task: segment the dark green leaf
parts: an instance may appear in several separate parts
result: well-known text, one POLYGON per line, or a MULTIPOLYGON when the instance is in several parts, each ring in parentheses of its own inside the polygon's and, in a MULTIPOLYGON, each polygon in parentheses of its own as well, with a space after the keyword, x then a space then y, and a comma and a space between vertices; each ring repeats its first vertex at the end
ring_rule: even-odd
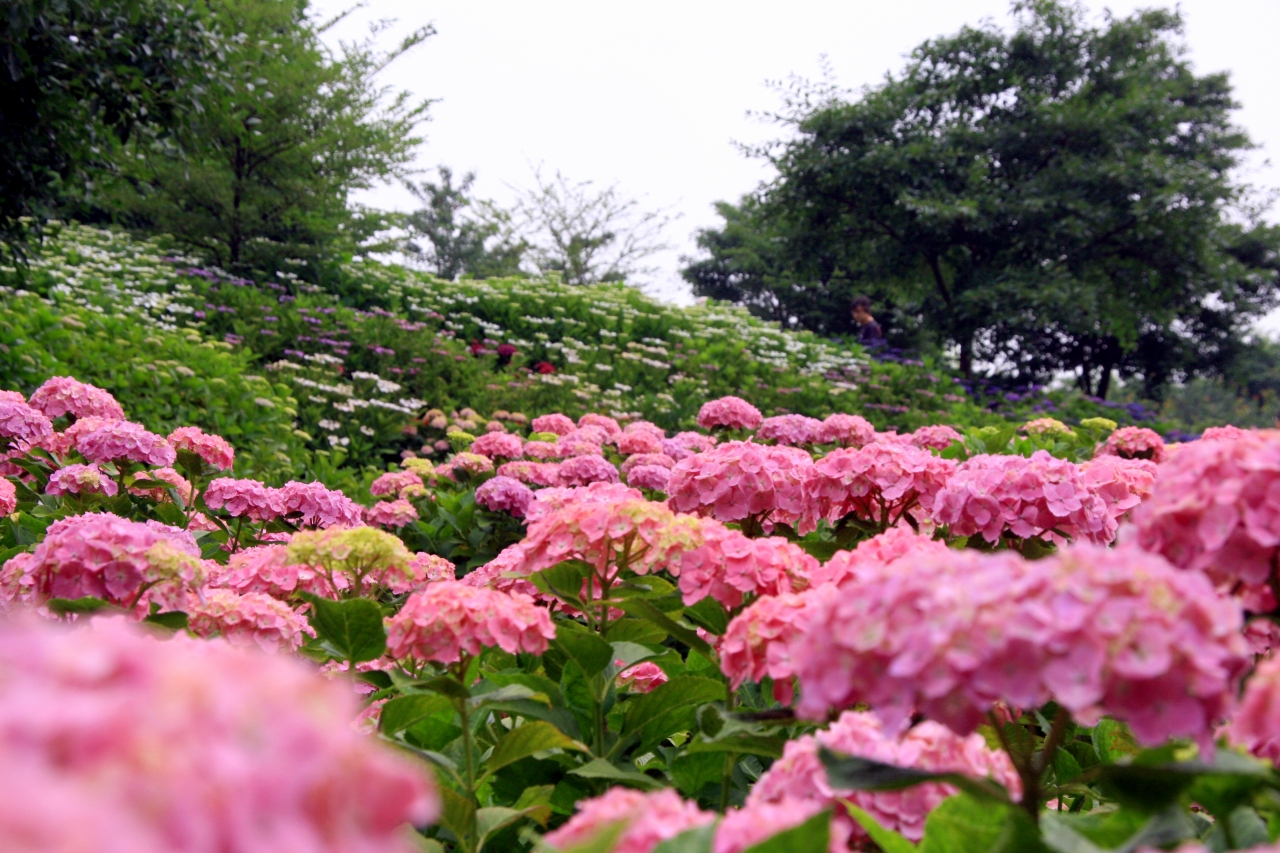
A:
POLYGON ((712 823, 691 829, 660 843, 653 849, 652 853, 711 853, 715 835, 716 825, 712 823))
POLYGON ((156 625, 171 631, 187 630, 189 620, 187 613, 179 611, 169 611, 149 615, 143 619, 143 623, 156 625))
POLYGON ((820 752, 820 757, 827 770, 829 780, 833 788, 857 790, 887 791, 904 789, 924 782, 945 782, 971 794, 976 798, 999 803, 1010 803, 1007 793, 999 786, 987 779, 975 779, 956 773, 936 773, 891 765, 856 756, 843 756, 823 748, 820 752))
POLYGON ((391 699, 384 704, 380 716, 380 727, 383 734, 391 737, 423 720, 445 711, 453 712, 453 704, 446 696, 415 694, 391 699))
POLYGON ((628 785, 648 790, 655 790, 665 786, 661 781, 633 769, 620 767, 602 758, 597 758, 580 767, 575 768, 569 772, 574 775, 592 779, 599 779, 628 785))
POLYGON ((381 610, 375 602, 364 599, 352 599, 344 601, 333 601, 313 595, 305 595, 312 606, 309 620, 318 637, 335 657, 353 664, 376 659, 384 653, 386 648, 386 634, 381 610))
POLYGON ((567 621, 557 622, 557 636, 553 642, 556 648, 578 664, 586 677, 590 678, 602 672, 612 661, 612 649, 608 643, 597 634, 567 621))
POLYGON ((619 602, 618 606, 630 615, 646 620, 664 630, 671 636, 700 653, 708 659, 715 659, 715 654, 710 645, 700 638, 694 630, 682 626, 647 600, 643 599, 627 599, 619 602))
POLYGON ((75 599, 51 598, 45 603, 49 610, 56 615, 61 616, 72 614, 89 614, 106 609, 117 609, 104 600, 93 596, 87 596, 75 599))
POLYGON ((514 728, 500 739, 484 763, 484 775, 486 776, 516 761, 542 751, 552 749, 559 749, 583 752, 589 752, 586 746, 567 736, 552 724, 542 721, 532 721, 514 728))
POLYGON ((692 606, 685 608, 684 613, 686 619, 695 625, 703 628, 714 635, 719 636, 724 634, 729 622, 729 616, 723 605, 709 596, 702 599, 692 606))
POLYGON ((639 737, 644 744, 673 733, 669 726, 675 713, 707 702, 724 701, 726 693, 725 683, 717 680, 695 676, 677 676, 646 694, 639 696, 628 704, 623 734, 628 737, 639 737))
POLYGON ((783 831, 760 843, 747 848, 743 853, 828 853, 830 842, 830 824, 831 816, 829 811, 823 811, 809 818, 797 826, 783 831))

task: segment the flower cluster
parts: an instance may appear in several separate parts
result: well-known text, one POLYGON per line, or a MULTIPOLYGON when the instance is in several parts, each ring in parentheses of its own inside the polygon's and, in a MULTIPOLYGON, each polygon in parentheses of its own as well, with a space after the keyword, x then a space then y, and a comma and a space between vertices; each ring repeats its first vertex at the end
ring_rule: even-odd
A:
POLYGON ((439 814, 439 802, 427 770, 350 728, 357 706, 350 690, 319 678, 302 662, 212 642, 179 637, 161 642, 114 620, 96 620, 90 628, 72 631, 33 619, 0 621, 0 790, 0 835, 21 850, 114 850, 201 853, 211 850, 291 850, 318 853, 358 850, 368 853, 409 853, 414 847, 406 824, 427 824, 439 814), (76 819, 67 820, 66 809, 73 803, 76 819))
POLYGON ((370 526, 393 528, 401 528, 417 520, 419 516, 417 509, 407 499, 397 499, 393 501, 384 501, 378 502, 364 511, 365 520, 370 526))
POLYGON ((97 465, 72 464, 59 469, 51 474, 45 490, 47 494, 53 495, 76 494, 101 494, 114 497, 118 490, 117 483, 99 469, 97 465))
POLYGON ((6 479, 0 477, 0 517, 5 517, 10 515, 16 510, 17 504, 17 497, 16 488, 13 483, 6 479))
POLYGON ((1159 434, 1148 428, 1130 426, 1117 429, 1109 435, 1105 443, 1098 447, 1097 455, 1111 455, 1129 459, 1143 459, 1158 463, 1163 462, 1167 456, 1165 442, 1159 434))
POLYGON ((715 820, 715 813, 700 810, 696 804, 684 801, 673 789, 663 789, 649 794, 614 786, 601 796, 581 801, 577 805, 577 811, 569 821, 543 838, 552 850, 568 850, 589 843, 610 827, 621 826, 621 833, 611 848, 612 853, 651 853, 655 846, 688 830, 711 823, 715 820))
POLYGON ((957 536, 981 535, 988 542, 996 542, 1006 533, 1025 539, 1040 537, 1061 541, 1064 537, 1106 544, 1115 538, 1117 524, 1105 500, 1090 489, 1078 466, 1039 450, 1029 458, 1007 455, 977 455, 960 464, 937 494, 933 504, 933 517, 939 523, 948 525, 951 533, 957 536))
POLYGON ((356 526, 362 523, 362 508, 339 491, 329 489, 319 482, 304 483, 292 481, 277 491, 285 517, 299 517, 298 522, 302 526, 325 528, 337 526, 348 527, 356 526))
POLYGON ((490 432, 479 437, 472 443, 470 448, 471 452, 493 459, 500 458, 514 459, 522 456, 524 443, 520 436, 504 432, 490 432))
POLYGON ((773 596, 803 589, 809 585, 809 578, 818 568, 818 561, 796 545, 780 537, 751 538, 711 520, 705 520, 701 526, 701 542, 683 552, 679 566, 679 585, 685 604, 690 605, 709 596, 731 610, 740 607, 747 596, 773 596))
POLYGON ((425 486, 422 477, 417 473, 411 470, 382 473, 374 480, 369 489, 371 495, 376 497, 389 496, 401 497, 406 488, 425 486))
POLYGON ((168 441, 175 449, 189 451, 195 454, 205 463, 218 470, 230 470, 234 463, 234 448, 220 436, 208 434, 195 427, 180 427, 169 434, 168 441))
MULTIPOLYGON (((616 684, 619 689, 635 693, 647 693, 668 681, 668 676, 658 665, 652 662, 644 662, 621 670, 616 679, 616 684)), ((619 666, 623 663, 618 661, 619 666)))
POLYGON ((819 436, 819 442, 827 444, 835 444, 846 447, 861 447, 876 441, 876 432, 873 425, 862 416, 843 414, 832 414, 823 420, 819 436))
POLYGON ((661 465, 640 465, 632 468, 627 475, 627 484, 642 489, 660 492, 665 492, 668 488, 671 475, 671 468, 661 465))
POLYGON ((228 478, 224 477, 212 480, 206 488, 203 497, 205 503, 211 510, 224 509, 233 517, 244 517, 257 521, 268 521, 279 517, 285 510, 278 490, 270 488, 257 480, 228 478))
POLYGON ((281 601, 263 593, 255 592, 239 593, 223 587, 190 594, 187 609, 190 632, 200 637, 221 636, 234 645, 256 645, 267 651, 275 651, 280 647, 295 649, 314 633, 303 616, 281 601))
POLYGON ((385 589, 397 594, 408 592, 418 587, 423 580, 413 572, 414 558, 399 538, 371 527, 357 527, 348 529, 338 528, 313 531, 302 531, 293 535, 287 546, 288 563, 315 567, 328 582, 331 589, 338 590, 349 589, 356 595, 379 589, 385 589))
POLYGON ((1160 554, 1178 567, 1207 571, 1218 582, 1263 587, 1274 577, 1276 556, 1280 551, 1280 431, 1260 431, 1229 438, 1197 441, 1180 447, 1174 464, 1162 465, 1152 487, 1151 497, 1133 512, 1141 547, 1160 554))
POLYGON ((52 377, 41 385, 30 397, 30 405, 39 410, 51 419, 67 415, 77 418, 96 417, 112 420, 123 420, 125 416, 123 409, 116 399, 108 391, 69 377, 52 377))
POLYGON ((143 472, 135 478, 134 485, 129 487, 129 492, 134 495, 149 498, 157 502, 171 502, 171 497, 167 489, 172 488, 186 507, 190 506, 196 494, 191 483, 173 468, 164 467, 143 472), (145 487, 136 484, 141 480, 150 481, 164 485, 145 487))
POLYGON ((823 435, 824 422, 803 415, 790 414, 765 418, 760 424, 755 437, 762 440, 772 440, 778 444, 792 446, 801 446, 818 442, 823 435))
POLYGON ((708 430, 717 428, 754 430, 762 424, 763 417, 759 409, 739 397, 728 396, 709 401, 701 405, 697 418, 697 425, 708 430))
POLYGON ((476 503, 494 512, 506 512, 517 518, 523 518, 534 498, 534 492, 522 482, 507 476, 499 475, 487 481, 477 488, 475 496, 476 503))
POLYGON ((557 481, 560 486, 583 486, 598 482, 617 483, 619 479, 617 468, 600 455, 582 455, 570 458, 559 464, 557 481))
POLYGON ((886 528, 894 525, 918 508, 927 512, 933 506, 935 497, 955 470, 955 463, 935 456, 926 450, 908 445, 873 443, 862 448, 835 450, 814 464, 814 475, 807 485, 806 494, 816 515, 834 522, 849 515, 886 528))
POLYGON ((0 399, 0 438, 8 439, 26 444, 35 444, 51 438, 54 434, 51 420, 42 412, 19 400, 0 399))
POLYGON ((105 424, 90 432, 80 435, 76 440, 75 449, 90 462, 104 462, 125 460, 157 466, 170 466, 176 461, 176 452, 165 438, 150 432, 140 425, 124 421, 113 421, 105 424))
POLYGON ((895 564, 865 568, 841 588, 823 586, 810 604, 804 631, 790 649, 802 689, 799 711, 814 718, 864 701, 891 726, 918 711, 963 733, 973 730, 997 702, 1032 708, 1053 699, 1087 726, 1106 713, 1128 723, 1140 743, 1157 744, 1170 737, 1211 738, 1212 728, 1230 706, 1235 686, 1249 661, 1239 605, 1217 595, 1203 575, 1179 571, 1156 556, 1130 548, 1115 550, 1077 543, 1044 560, 1030 561, 1011 553, 980 555, 971 551, 917 556, 907 572, 895 564))
POLYGON ((458 662, 463 654, 474 656, 486 647, 498 647, 510 653, 524 652, 538 654, 546 652, 548 641, 555 638, 555 630, 547 610, 538 606, 530 597, 517 593, 511 594, 468 585, 455 581, 442 580, 431 584, 411 595, 400 612, 388 620, 388 654, 394 658, 412 658, 446 664, 458 662))
POLYGON ((547 433, 562 436, 572 432, 576 427, 574 421, 565 415, 558 413, 554 413, 535 417, 531 423, 532 431, 538 433, 547 433))
POLYGON ((750 441, 732 441, 683 459, 672 468, 668 485, 669 503, 676 511, 711 516, 723 522, 735 522, 753 518, 778 523, 806 525, 811 515, 806 489, 814 475, 814 463, 809 454, 796 448, 760 445, 750 441))
POLYGON ((208 576, 208 586, 216 588, 227 588, 243 594, 262 593, 280 600, 289 600, 301 591, 332 598, 350 586, 346 578, 339 574, 333 579, 340 586, 336 591, 324 576, 314 567, 290 561, 287 545, 271 544, 242 549, 231 555, 226 565, 211 569, 208 576))

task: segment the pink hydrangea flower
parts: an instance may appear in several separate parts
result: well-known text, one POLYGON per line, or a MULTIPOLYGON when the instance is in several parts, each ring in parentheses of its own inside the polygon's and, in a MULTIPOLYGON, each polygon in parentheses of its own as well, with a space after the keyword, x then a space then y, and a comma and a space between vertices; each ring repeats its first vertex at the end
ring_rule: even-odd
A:
POLYGON ((182 636, 162 641, 114 620, 96 619, 88 629, 70 630, 34 619, 0 622, 0 790, 5 792, 0 812, 0 836, 23 850, 198 853, 287 849, 312 853, 411 853, 415 848, 408 825, 429 823, 439 814, 439 801, 427 768, 349 727, 360 706, 348 687, 317 678, 312 667, 291 658, 182 636), (39 806, 26 814, 15 806, 39 806), (65 816, 74 803, 75 820, 65 816))
POLYGON ((233 517, 245 517, 258 521, 268 521, 283 515, 285 510, 280 490, 269 488, 257 480, 228 478, 213 479, 206 488, 203 497, 204 503, 211 509, 224 509, 233 517))
POLYGON ((392 528, 401 528, 419 519, 419 514, 417 510, 407 499, 397 499, 392 501, 379 501, 364 511, 364 519, 370 526, 392 528))
POLYGON ((117 420, 78 437, 75 449, 91 462, 102 462, 126 460, 157 466, 170 466, 176 461, 176 452, 164 437, 151 433, 139 424, 117 420))
POLYGON ((309 483, 291 481, 278 491, 284 517, 298 515, 301 526, 324 528, 333 527, 353 527, 362 524, 362 507, 337 490, 330 490, 318 481, 309 483))
POLYGON ((230 470, 234 463, 234 449, 226 440, 219 436, 205 433, 197 427, 181 427, 170 433, 167 441, 177 449, 189 451, 196 454, 207 464, 219 470, 230 470))
POLYGON ((515 479, 499 475, 487 481, 477 488, 475 498, 478 505, 495 512, 506 512, 517 518, 524 517, 529 505, 534 500, 534 492, 527 486, 515 479))
MULTIPOLYGON (((465 471, 473 475, 483 474, 493 472, 495 467, 493 461, 485 456, 475 453, 463 451, 450 458, 446 464, 451 464, 454 468, 465 471)), ((438 474, 445 466, 437 468, 438 474)))
POLYGON ((640 466, 659 466, 669 470, 674 467, 676 460, 664 453, 651 453, 647 454, 637 454, 629 457, 622 462, 620 469, 623 475, 628 475, 633 468, 640 466))
POLYGON ((615 499, 613 489, 606 490, 576 489, 571 495, 549 495, 548 505, 543 503, 543 491, 527 516, 527 535, 521 544, 523 560, 516 570, 523 574, 537 572, 568 559, 578 559, 590 564, 600 579, 611 579, 623 555, 629 555, 628 569, 638 575, 665 569, 675 576, 682 570, 682 554, 704 545, 704 525, 700 519, 673 514, 664 504, 646 501, 629 488, 615 499))
POLYGON ((861 416, 837 413, 824 418, 818 437, 819 442, 825 444, 837 444, 847 447, 862 447, 876 440, 876 432, 873 425, 861 416))
POLYGON ((731 620, 720 642, 719 651, 721 669, 736 690, 745 681, 761 682, 767 675, 776 682, 788 682, 797 673, 791 657, 791 645, 803 632, 807 604, 819 594, 815 589, 804 593, 787 593, 760 597, 731 620))
POLYGON ((31 444, 38 444, 53 437, 54 431, 49 417, 39 410, 23 402, 8 400, 0 400, 0 438, 31 444))
POLYGON ((72 464, 55 471, 50 477, 45 490, 47 494, 54 495, 75 494, 101 494, 114 497, 118 491, 118 486, 112 478, 101 471, 96 464, 87 465, 79 464, 72 464))
POLYGON ((1079 465, 1082 478, 1087 487, 1104 501, 1109 514, 1118 521, 1150 496, 1159 469, 1155 463, 1145 459, 1128 459, 1117 456, 1103 455, 1079 465))
POLYGON ((718 444, 718 440, 715 436, 689 431, 676 433, 670 440, 692 452, 703 452, 711 449, 718 444))
POLYGON ((69 377, 52 377, 44 383, 31 395, 30 405, 39 410, 52 419, 68 414, 77 418, 98 417, 115 420, 123 420, 125 416, 122 408, 116 399, 105 390, 69 377))
POLYGON ((1006 753, 988 748, 981 734, 962 736, 931 720, 918 724, 896 738, 873 713, 845 712, 826 730, 792 740, 785 745, 783 756, 762 775, 747 797, 744 809, 747 813, 761 804, 815 803, 822 807, 837 806, 837 821, 847 826, 853 839, 866 839, 865 831, 846 817, 842 804, 847 802, 871 814, 880 824, 917 842, 923 837, 925 819, 932 810, 957 791, 954 787, 940 783, 926 783, 898 791, 873 792, 832 789, 818 753, 820 748, 894 765, 933 772, 956 772, 970 777, 988 778, 1004 786, 1015 800, 1021 795, 1021 782, 1006 753))
POLYGON ((615 483, 619 481, 618 469, 611 463, 599 455, 582 455, 567 459, 559 464, 557 484, 561 486, 582 486, 597 482, 615 483))
POLYGON ((523 451, 525 456, 531 459, 544 460, 560 459, 564 454, 558 443, 539 441, 529 441, 524 444, 523 451))
POLYGON ((153 601, 167 609, 180 609, 186 600, 186 591, 202 580, 199 553, 189 535, 166 526, 131 521, 109 513, 87 513, 58 520, 47 529, 45 537, 34 549, 32 557, 21 567, 25 578, 19 584, 29 589, 39 601, 54 598, 72 599, 93 596, 126 609, 143 606, 145 601, 153 601))
MULTIPOLYGON (((173 468, 166 467, 138 473, 137 480, 149 480, 167 484, 175 490, 185 505, 189 506, 194 498, 194 490, 190 482, 173 468)), ((135 486, 129 486, 129 493, 141 497, 146 497, 157 502, 171 502, 171 497, 165 488, 161 487, 149 488, 144 488, 135 486)))
POLYGON ((266 651, 273 652, 282 647, 292 650, 297 648, 310 636, 315 635, 305 618, 284 603, 263 593, 238 593, 229 589, 208 589, 199 594, 191 594, 187 608, 190 631, 197 636, 207 638, 218 634, 234 646, 256 645, 266 651))
MULTIPOLYGON (((747 807, 728 810, 716 828, 711 853, 740 853, 806 821, 825 808, 818 800, 787 799, 777 802, 756 802, 747 807)), ((847 819, 832 819, 827 853, 848 853, 852 821, 847 819)))
POLYGON ((1104 500, 1090 489, 1078 466, 1071 462, 1053 457, 1047 451, 1038 450, 1029 458, 1010 455, 977 455, 960 464, 935 498, 932 515, 937 522, 948 525, 951 533, 957 536, 982 535, 987 542, 997 542, 1006 532, 1024 539, 1043 537, 1057 541, 1065 537, 1107 544, 1115 538, 1117 525, 1104 500))
POLYGON ((806 493, 817 515, 833 522, 851 516, 888 528, 895 525, 910 514, 929 511, 933 506, 935 497, 955 471, 955 463, 935 456, 923 449, 908 445, 876 443, 857 449, 837 449, 816 463, 806 493))
POLYGON ((915 532, 907 527, 894 527, 861 542, 851 551, 838 551, 826 562, 811 573, 811 583, 815 586, 825 583, 831 583, 839 586, 856 577, 861 568, 867 566, 883 566, 901 558, 925 554, 945 554, 948 548, 945 543, 915 532))
POLYGON ((1275 763, 1280 763, 1280 658, 1270 658, 1261 662, 1248 680, 1241 700, 1224 731, 1231 743, 1244 747, 1257 756, 1275 763))
POLYGON ((731 610, 739 607, 747 596, 770 596, 802 590, 808 586, 810 576, 819 566, 817 560, 796 545, 780 537, 750 538, 717 522, 705 519, 701 528, 702 541, 682 552, 679 567, 679 585, 685 604, 690 605, 709 596, 731 610))
POLYGON ((963 734, 972 731, 998 701, 1014 707, 1036 707, 1053 698, 1085 726, 1107 714, 1128 723, 1139 743, 1154 745, 1176 736, 1210 742, 1214 725, 1230 708, 1237 682, 1249 663, 1239 603, 1217 594, 1204 575, 1177 570, 1158 557, 1130 547, 1114 549, 1076 543, 1042 560, 1028 561, 1008 551, 989 556, 965 550, 915 556, 908 572, 898 563, 866 568, 844 587, 823 586, 814 593, 804 628, 790 650, 802 689, 798 711, 813 718, 865 701, 891 727, 917 711, 963 734))
POLYGON ((119 422, 118 420, 94 417, 85 417, 77 420, 60 433, 55 433, 50 437, 41 440, 39 444, 58 456, 64 456, 76 448, 77 443, 81 436, 87 435, 106 425, 119 422))
POLYGON ((671 475, 670 468, 660 465, 641 465, 631 469, 627 477, 628 484, 635 487, 660 492, 666 492, 671 475))
POLYGON ((681 460, 673 467, 668 488, 669 504, 677 511, 711 516, 723 522, 734 522, 753 519, 775 523, 796 524, 810 530, 814 521, 805 488, 815 475, 813 460, 805 451, 790 447, 758 445, 750 441, 732 441, 681 460))
POLYGON ((16 486, 9 480, 4 478, 0 478, 0 517, 7 517, 16 511, 17 505, 16 486))
POLYGON ((471 445, 471 452, 493 459, 500 458, 515 459, 522 456, 524 443, 520 436, 503 432, 490 432, 477 438, 471 445))
POLYGON ((1216 582, 1233 585, 1240 581, 1251 587, 1265 587, 1274 576, 1274 566, 1280 550, 1280 431, 1255 431, 1238 438, 1194 441, 1180 446, 1175 463, 1161 465, 1150 498, 1132 512, 1141 548, 1161 554, 1179 567, 1207 571, 1216 582))
POLYGON ((446 580, 456 580, 456 567, 452 562, 440 556, 422 552, 417 552, 408 568, 408 573, 418 585, 446 580))
POLYGON ((527 596, 474 587, 455 581, 439 581, 414 592, 399 613, 388 620, 388 654, 394 658, 413 658, 447 664, 458 662, 463 654, 474 656, 484 648, 496 646, 510 653, 524 652, 541 655, 556 634, 549 613, 527 596))
POLYGON ((778 445, 801 446, 819 442, 823 432, 823 422, 807 416, 795 414, 787 414, 764 419, 756 432, 756 438, 775 441, 778 445))
POLYGON ((647 431, 636 431, 634 432, 624 432, 615 437, 615 443, 620 454, 629 456, 637 454, 660 454, 662 450, 662 438, 647 431))
MULTIPOLYGON (((648 693, 668 680, 666 673, 656 664, 652 662, 645 662, 623 669, 618 675, 616 681, 618 688, 634 693, 648 693)), ((616 663, 621 666, 622 661, 616 663)))
POLYGON ((1119 428, 1110 434, 1105 443, 1099 446, 1095 453, 1099 455, 1112 455, 1130 459, 1146 459, 1160 464, 1166 457, 1165 442, 1159 434, 1148 428, 1129 426, 1119 428))
POLYGON ((599 797, 578 801, 576 814, 564 825, 544 836, 544 842, 554 850, 568 850, 588 843, 609 827, 620 825, 625 827, 611 849, 611 853, 650 853, 659 844, 687 830, 711 823, 716 819, 715 813, 703 811, 694 803, 684 801, 676 791, 668 788, 646 793, 614 786, 599 797))
POLYGON ((532 421, 531 426, 532 432, 554 434, 560 436, 566 435, 575 429, 576 425, 572 419, 560 413, 553 413, 536 417, 532 421))
POLYGON ((389 495, 400 496, 405 488, 411 486, 423 487, 424 483, 421 477, 411 469, 384 473, 378 476, 370 486, 370 495, 377 497, 389 495))
POLYGON ((963 436, 950 426, 942 425, 927 425, 919 428, 910 434, 910 440, 913 445, 924 449, 945 450, 955 442, 963 440, 963 436))
POLYGON ((515 460, 504 464, 498 467, 497 472, 498 476, 507 477, 529 485, 546 486, 555 485, 559 480, 559 465, 554 463, 542 463, 523 460, 515 460))
POLYGON ((526 515, 526 521, 530 524, 553 512, 558 511, 571 504, 594 503, 599 504, 630 500, 643 500, 644 496, 639 490, 618 483, 606 482, 598 482, 579 487, 556 487, 543 489, 535 493, 535 498, 526 515))
POLYGON ((666 431, 661 427, 649 421, 643 420, 640 420, 629 423, 622 431, 628 434, 639 432, 644 432, 652 435, 659 440, 666 438, 666 431))
POLYGON ((531 581, 527 580, 528 573, 522 570, 524 559, 524 548, 519 542, 506 548, 491 561, 469 572, 460 579, 461 583, 470 587, 491 589, 508 594, 519 593, 538 600, 543 600, 543 595, 531 581))
POLYGON ((579 418, 577 425, 579 429, 591 426, 597 427, 603 430, 606 436, 606 440, 615 437, 622 431, 620 425, 614 418, 595 413, 588 413, 579 418))
POLYGON ((559 457, 573 457, 586 455, 597 456, 603 454, 603 446, 607 441, 607 437, 602 430, 593 427, 588 429, 576 430, 558 439, 556 451, 559 457))
POLYGON ((706 429, 722 428, 733 429, 754 430, 760 426, 763 420, 761 412, 747 401, 735 396, 728 396, 703 403, 696 419, 699 427, 706 429))
POLYGON ((27 398, 21 392, 10 390, 0 390, 0 402, 13 402, 17 403, 28 404, 27 398))
MULTIPOLYGON (((300 592, 307 592, 329 598, 337 598, 337 593, 314 567, 294 563, 289 560, 287 547, 283 543, 245 548, 231 555, 226 565, 212 569, 208 576, 208 587, 231 589, 243 594, 262 593, 280 600, 288 600, 300 592)), ((343 590, 349 586, 345 577, 338 573, 334 580, 343 590)))
POLYGON ((1206 441, 1227 440, 1233 440, 1252 437, 1261 432, 1270 432, 1266 430, 1244 429, 1231 425, 1227 425, 1219 427, 1210 427, 1204 430, 1200 439, 1206 441))

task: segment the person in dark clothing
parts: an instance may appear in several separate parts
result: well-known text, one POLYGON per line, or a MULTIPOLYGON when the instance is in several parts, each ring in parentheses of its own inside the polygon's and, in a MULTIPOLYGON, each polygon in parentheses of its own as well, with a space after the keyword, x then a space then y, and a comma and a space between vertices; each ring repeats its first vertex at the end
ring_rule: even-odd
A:
POLYGON ((885 343, 883 332, 881 327, 876 321, 871 312, 871 300, 866 296, 856 296, 852 302, 851 307, 852 319, 859 328, 858 343, 863 346, 869 348, 881 346, 885 343))

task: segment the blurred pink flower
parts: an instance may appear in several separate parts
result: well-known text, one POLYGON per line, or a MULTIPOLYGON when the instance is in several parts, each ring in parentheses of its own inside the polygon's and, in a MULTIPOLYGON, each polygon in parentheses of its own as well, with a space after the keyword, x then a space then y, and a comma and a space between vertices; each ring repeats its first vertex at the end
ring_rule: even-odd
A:
POLYGON ((660 454, 662 450, 662 438, 648 431, 636 431, 634 432, 624 432, 615 437, 615 443, 620 454, 629 456, 637 454, 660 454))
POLYGON ((419 512, 407 499, 397 499, 392 501, 380 501, 364 510, 364 519, 370 526, 390 528, 401 528, 419 519, 419 512))
POLYGON ((763 419, 754 437, 761 440, 771 440, 781 445, 800 446, 819 442, 823 434, 824 422, 807 416, 795 414, 788 414, 763 419))
POLYGON ((1145 459, 1157 463, 1163 462, 1167 456, 1164 440, 1159 434, 1148 428, 1130 426, 1117 429, 1110 434, 1105 442, 1096 449, 1095 455, 1112 455, 1128 459, 1145 459))
POLYGON ((553 850, 568 850, 591 841, 607 828, 617 825, 624 827, 611 849, 611 853, 650 853, 659 844, 687 830, 711 823, 716 819, 715 813, 703 811, 694 803, 684 801, 675 790, 668 788, 647 793, 614 786, 598 797, 579 801, 575 815, 562 826, 544 836, 544 842, 553 850))
POLYGON ((643 454, 637 454, 629 457, 622 462, 620 469, 623 475, 629 474, 632 469, 641 466, 659 466, 669 470, 674 467, 676 460, 664 453, 647 453, 643 454))
MULTIPOLYGON (((166 467, 140 472, 137 476, 137 480, 149 480, 167 484, 175 490, 186 506, 190 506, 194 498, 194 490, 190 482, 173 468, 166 467)), ((164 487, 144 488, 135 486, 129 486, 128 491, 135 496, 146 497, 157 502, 172 502, 171 496, 164 487)))
POLYGON ((574 421, 561 413, 553 413, 533 418, 531 425, 532 432, 549 433, 561 436, 567 434, 576 428, 574 421))
POLYGON ((1257 756, 1275 763, 1280 762, 1280 659, 1270 658, 1259 663, 1247 682, 1240 702, 1224 730, 1230 742, 1247 749, 1257 756))
POLYGON ((617 468, 601 456, 595 455, 572 456, 559 464, 557 484, 563 486, 582 486, 598 482, 617 483, 619 479, 617 468))
POLYGON ((534 492, 520 481, 506 476, 499 475, 478 486, 475 495, 476 504, 495 512, 506 512, 517 518, 523 518, 534 497, 534 492))
POLYGON ((628 485, 643 489, 665 493, 669 484, 671 473, 669 468, 661 465, 650 465, 637 466, 631 469, 627 476, 628 485))
POLYGON ((696 418, 698 426, 704 429, 723 428, 753 430, 761 425, 763 418, 761 412, 747 401, 735 396, 727 396, 703 403, 696 418))
POLYGON ((780 537, 750 538, 708 518, 701 525, 701 541, 685 547, 679 562, 679 585, 685 605, 691 605, 709 596, 731 610, 739 607, 747 596, 770 596, 802 590, 808 586, 811 574, 818 569, 818 561, 798 546, 780 537))
POLYGON ((499 476, 507 477, 530 485, 545 486, 555 485, 559 480, 559 465, 555 463, 543 463, 524 460, 517 460, 501 464, 496 471, 499 476))
POLYGON ((915 532, 907 527, 893 527, 859 543, 850 551, 838 551, 826 562, 811 573, 811 583, 815 586, 825 583, 832 583, 839 586, 856 577, 860 569, 867 566, 878 567, 908 556, 927 554, 944 554, 947 550, 946 543, 915 532))
MULTIPOLYGON (((314 567, 292 563, 289 559, 287 545, 273 544, 242 549, 231 555, 227 564, 210 571, 207 582, 210 587, 227 588, 242 593, 259 592, 281 600, 291 599, 299 592, 308 592, 328 598, 337 598, 337 593, 314 567)), ((335 581, 345 589, 348 583, 341 574, 335 576, 335 581)))
POLYGON ((847 447, 862 447, 876 440, 876 432, 872 424, 861 416, 837 413, 829 416, 823 421, 818 438, 819 442, 825 444, 837 444, 847 447))
POLYGON ((806 494, 814 513, 833 522, 849 516, 887 528, 894 526, 910 515, 926 513, 933 507, 935 497, 955 470, 955 463, 935 456, 926 450, 908 445, 877 443, 858 449, 839 449, 828 454, 814 465, 814 475, 807 485, 806 494))
POLYGON ((0 400, 0 438, 35 444, 53 437, 54 433, 51 421, 43 412, 25 403, 11 400, 0 400))
POLYGON ((285 508, 280 490, 269 488, 257 480, 228 478, 224 477, 212 480, 203 493, 203 502, 211 509, 224 509, 233 517, 245 517, 258 521, 272 520, 284 514, 285 508))
POLYGON ((9 850, 201 853, 290 849, 299 853, 410 853, 415 849, 408 824, 421 825, 436 819, 440 806, 428 769, 350 728, 360 704, 347 687, 318 678, 311 667, 293 659, 180 636, 161 641, 113 620, 97 619, 79 631, 33 620, 0 621, 0 789, 0 834, 9 850), (66 809, 73 806, 77 819, 66 820, 66 809))
POLYGON ((384 473, 378 476, 370 486, 370 495, 377 497, 388 495, 400 496, 405 488, 411 486, 424 486, 423 480, 416 472, 409 470, 403 470, 384 473))
POLYGON ((915 446, 926 449, 945 450, 951 446, 953 442, 962 441, 964 436, 950 426, 942 425, 927 425, 919 428, 910 434, 910 442, 915 446))
POLYGON ((615 419, 607 416, 595 413, 588 413, 579 418, 577 424, 578 428, 593 427, 598 427, 604 431, 606 440, 612 438, 621 432, 621 427, 615 419))
POLYGON ((522 456, 524 443, 520 436, 503 432, 490 432, 475 439, 470 448, 471 452, 493 459, 500 458, 515 459, 522 456))
POLYGON ((0 517, 5 517, 10 515, 15 511, 17 506, 16 487, 10 480, 4 478, 0 478, 0 517))
POLYGON ((444 580, 456 580, 456 567, 452 562, 440 556, 422 552, 417 552, 408 568, 408 573, 414 580, 418 584, 432 583, 444 580))

